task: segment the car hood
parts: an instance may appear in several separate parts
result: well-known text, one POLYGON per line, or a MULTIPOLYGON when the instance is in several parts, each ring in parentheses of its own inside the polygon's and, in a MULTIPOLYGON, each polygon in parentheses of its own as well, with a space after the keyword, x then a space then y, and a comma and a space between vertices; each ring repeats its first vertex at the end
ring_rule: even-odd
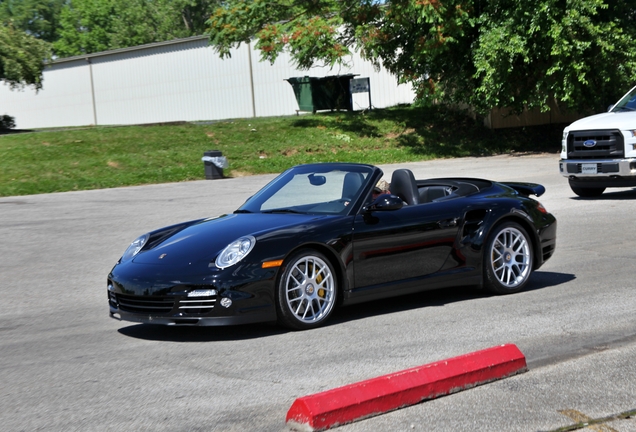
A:
POLYGON ((636 122, 636 112, 608 112, 583 118, 574 122, 566 128, 566 131, 579 130, 613 129, 625 130, 629 129, 633 129, 636 122))
MULTIPOLYGON (((273 235, 281 236, 297 234, 306 230, 318 221, 332 216, 323 216, 296 214, 271 214, 253 213, 251 214, 231 214, 194 222, 189 225, 184 223, 184 228, 164 238, 149 248, 142 251, 131 260, 137 264, 176 265, 187 265, 197 261, 204 260, 209 261, 217 256, 220 251, 233 241, 243 236, 252 235, 259 241, 273 235)), ((158 230, 152 235, 161 235, 162 230, 158 230)))

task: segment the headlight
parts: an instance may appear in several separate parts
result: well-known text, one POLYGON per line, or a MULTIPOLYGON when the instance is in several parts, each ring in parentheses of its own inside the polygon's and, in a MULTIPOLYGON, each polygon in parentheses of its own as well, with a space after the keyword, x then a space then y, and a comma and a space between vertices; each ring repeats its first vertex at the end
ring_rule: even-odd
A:
POLYGON ((121 259, 122 262, 133 258, 144 246, 147 242, 150 234, 144 234, 133 241, 128 247, 124 253, 121 259))
POLYGON ((253 236, 246 236, 238 239, 230 244, 220 253, 215 262, 215 265, 219 268, 223 269, 231 266, 241 261, 254 247, 256 240, 253 236))

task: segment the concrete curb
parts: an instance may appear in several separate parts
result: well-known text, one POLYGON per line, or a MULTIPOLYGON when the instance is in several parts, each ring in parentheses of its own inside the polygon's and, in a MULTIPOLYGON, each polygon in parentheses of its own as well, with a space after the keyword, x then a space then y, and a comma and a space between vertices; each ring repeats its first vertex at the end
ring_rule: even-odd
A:
POLYGON ((527 371, 526 358, 514 344, 506 344, 405 370, 299 398, 294 401, 286 416, 287 425, 294 430, 307 431, 320 431, 415 404, 427 400, 457 392, 469 388, 527 371))

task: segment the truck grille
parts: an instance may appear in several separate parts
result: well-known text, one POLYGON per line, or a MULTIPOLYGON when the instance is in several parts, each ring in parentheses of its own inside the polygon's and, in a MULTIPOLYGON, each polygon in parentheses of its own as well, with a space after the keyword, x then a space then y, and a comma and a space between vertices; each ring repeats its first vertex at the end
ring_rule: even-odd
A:
POLYGON ((596 130, 592 131, 572 131, 568 134, 567 141, 567 147, 568 159, 607 159, 622 158, 624 155, 624 141, 623 136, 619 130, 596 130), (584 142, 594 141, 596 145, 589 147, 585 146, 584 142))

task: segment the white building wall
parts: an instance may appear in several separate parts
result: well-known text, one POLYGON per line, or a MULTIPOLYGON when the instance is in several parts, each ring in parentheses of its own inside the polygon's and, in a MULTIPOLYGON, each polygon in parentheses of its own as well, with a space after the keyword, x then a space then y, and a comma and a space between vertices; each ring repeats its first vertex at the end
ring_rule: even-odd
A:
MULTIPOLYGON (((412 103, 414 99, 414 93, 410 85, 398 85, 396 77, 383 69, 376 71, 371 63, 362 59, 358 54, 354 54, 350 60, 348 66, 324 67, 314 67, 309 70, 301 70, 294 67, 291 57, 288 53, 282 53, 272 66, 267 62, 260 62, 260 52, 253 50, 254 78, 256 90, 255 98, 257 116, 277 116, 294 114, 298 108, 298 104, 291 86, 285 79, 292 77, 321 77, 333 75, 357 74, 359 78, 366 77, 370 78, 371 88, 371 102, 374 108, 383 108, 404 103, 412 103)), ((353 94, 353 110, 363 110, 369 108, 369 95, 365 93, 353 94)))
POLYGON ((260 52, 251 47, 254 89, 254 96, 255 114, 259 117, 278 116, 295 114, 298 107, 292 86, 284 79, 301 75, 291 64, 289 56, 285 53, 279 56, 274 64, 260 61, 260 52))
POLYGON ((101 57, 93 61, 96 101, 99 124, 132 124, 177 121, 189 121, 252 116, 248 104, 236 103, 242 100, 249 101, 250 95, 246 50, 236 51, 232 61, 220 61, 207 46, 206 40, 158 47, 101 57))
POLYGON ((19 90, 10 90, 8 85, 0 83, 0 113, 9 115, 15 118, 17 128, 23 129, 85 125, 94 124, 92 104, 89 65, 83 60, 60 64, 55 64, 47 68, 43 78, 43 89, 38 92, 29 87, 19 90))
MULTIPOLYGON (((233 118, 263 117, 295 114, 298 107, 291 85, 285 79, 290 77, 339 75, 351 73, 370 78, 373 107, 380 108, 413 101, 413 93, 409 85, 397 85, 396 78, 385 71, 375 71, 370 63, 354 55, 350 67, 324 68, 313 68, 309 71, 302 71, 293 67, 290 57, 286 54, 281 55, 274 64, 260 61, 260 53, 246 44, 234 50, 230 59, 220 59, 218 55, 208 44, 208 39, 199 37, 89 55, 84 58, 60 59, 44 70, 43 89, 37 93, 31 89, 12 91, 5 85, 0 85, 0 113, 4 112, 16 118, 16 127, 20 129, 66 126, 134 124, 179 121, 217 120, 233 118)), ((354 109, 368 109, 368 93, 354 94, 354 109)))

